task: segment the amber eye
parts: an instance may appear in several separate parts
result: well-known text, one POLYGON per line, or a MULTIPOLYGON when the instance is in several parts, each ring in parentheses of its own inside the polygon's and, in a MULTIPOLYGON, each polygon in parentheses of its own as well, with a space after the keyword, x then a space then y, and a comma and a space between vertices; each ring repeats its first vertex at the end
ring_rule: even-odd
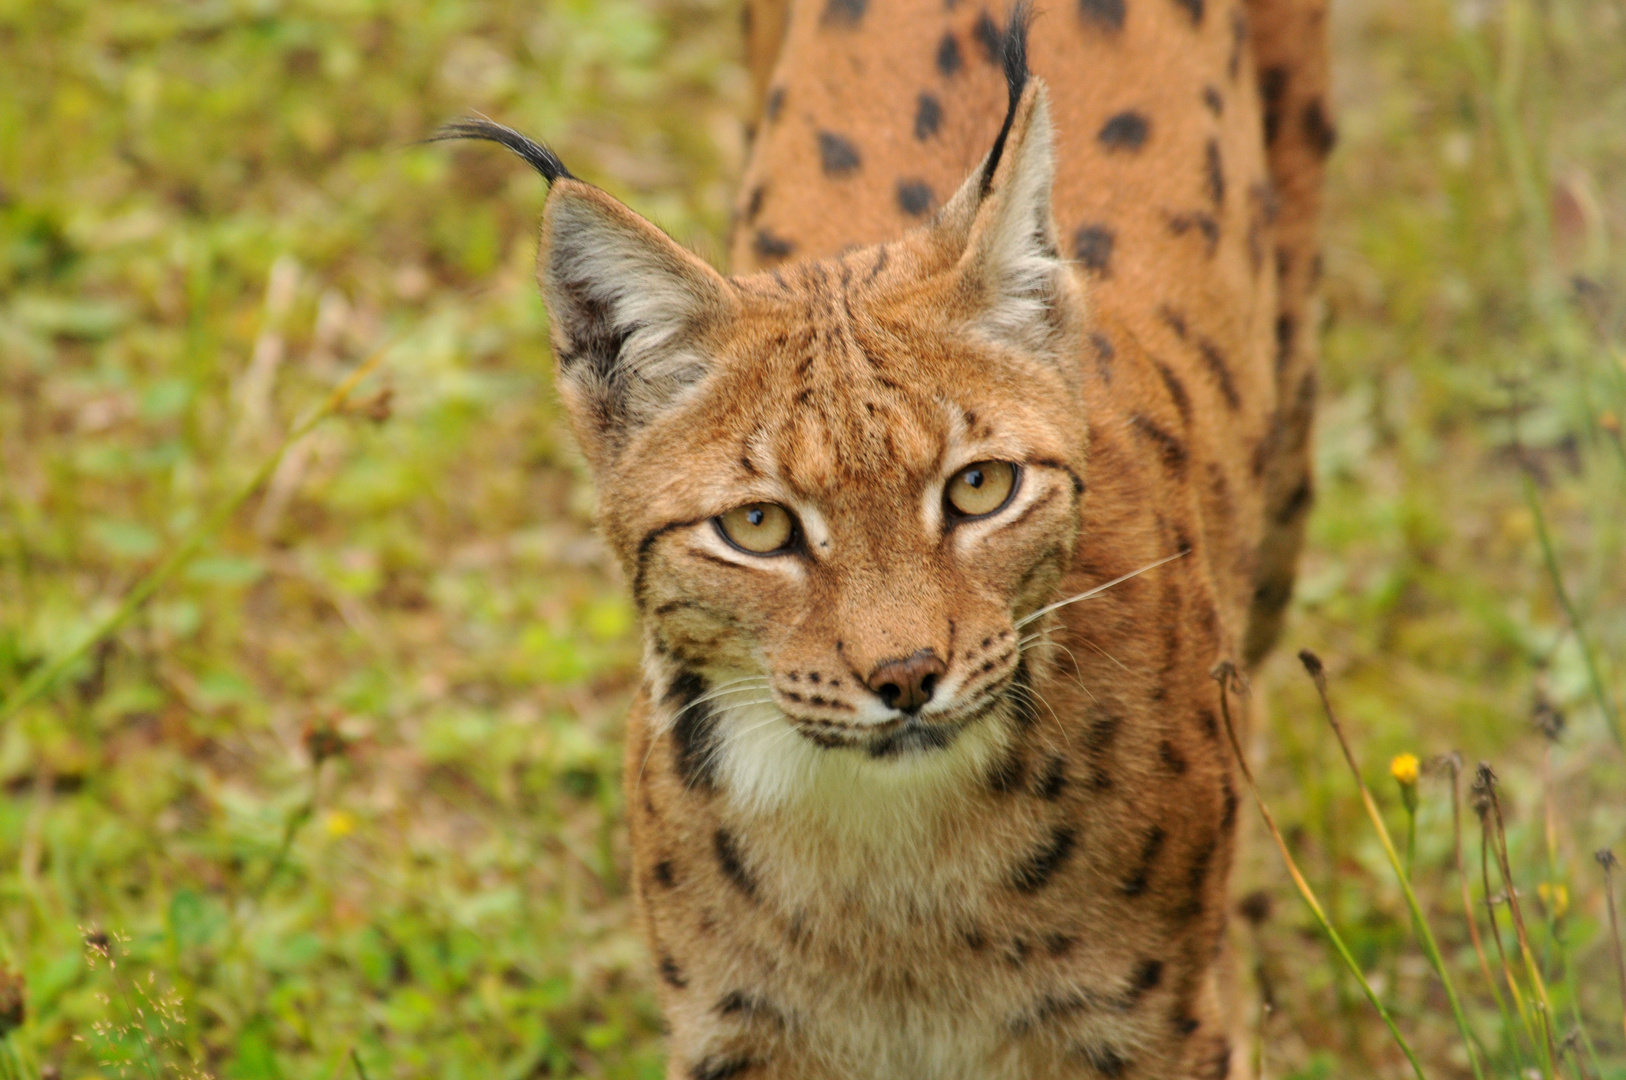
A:
POLYGON ((966 517, 979 517, 995 512, 1005 505, 1015 487, 1018 467, 1008 462, 986 461, 976 463, 962 470, 949 480, 944 496, 953 512, 966 517))
POLYGON ((725 537, 736 546, 750 553, 769 554, 782 550, 790 544, 795 531, 794 519, 786 509, 776 504, 766 503, 752 503, 732 509, 716 519, 725 537))

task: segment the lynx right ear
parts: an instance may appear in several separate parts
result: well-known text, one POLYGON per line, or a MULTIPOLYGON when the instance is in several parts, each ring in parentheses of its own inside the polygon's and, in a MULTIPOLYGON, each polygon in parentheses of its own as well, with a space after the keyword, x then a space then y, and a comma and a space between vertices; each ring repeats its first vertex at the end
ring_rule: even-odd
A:
POLYGON ((538 259, 538 279, 549 316, 560 389, 578 439, 595 471, 603 466, 631 431, 671 404, 706 375, 710 364, 696 344, 699 332, 733 311, 732 295, 721 275, 643 218, 601 190, 574 178, 551 150, 513 130, 484 119, 464 119, 442 128, 432 139, 475 138, 501 143, 532 165, 550 185, 538 259))
POLYGON ((552 187, 544 212, 537 276, 549 314, 561 390, 579 439, 595 467, 635 428, 672 404, 708 373, 711 361, 697 345, 703 330, 728 318, 735 305, 723 276, 647 221, 599 189, 575 180, 562 180, 552 187))

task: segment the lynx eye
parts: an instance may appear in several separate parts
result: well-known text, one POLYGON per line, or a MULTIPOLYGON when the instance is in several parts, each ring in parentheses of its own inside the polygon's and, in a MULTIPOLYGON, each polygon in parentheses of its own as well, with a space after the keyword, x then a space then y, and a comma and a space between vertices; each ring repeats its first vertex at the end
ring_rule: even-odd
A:
POLYGON ((1008 462, 986 461, 973 464, 962 470, 950 479, 945 490, 945 498, 954 514, 964 517, 981 517, 1001 509, 1009 500, 1016 486, 1017 466, 1008 462))
POLYGON ((789 546, 795 534, 795 521, 786 509, 776 504, 766 503, 753 503, 737 507, 719 516, 716 521, 725 538, 735 546, 747 552, 757 554, 772 554, 789 546))

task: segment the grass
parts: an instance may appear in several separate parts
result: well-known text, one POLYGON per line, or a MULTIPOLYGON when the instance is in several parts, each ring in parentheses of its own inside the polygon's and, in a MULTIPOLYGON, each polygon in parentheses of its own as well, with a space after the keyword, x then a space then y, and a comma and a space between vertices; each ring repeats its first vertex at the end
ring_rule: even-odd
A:
MULTIPOLYGON (((412 143, 470 107, 548 136, 575 169, 715 258, 743 153, 736 11, 719 0, 572 3, 0 0, 0 461, 0 703, 0 856, 0 1076, 410 1077, 661 1076, 659 1025, 628 903, 619 788, 619 718, 637 677, 632 615, 613 564, 591 533, 591 493, 552 396, 543 316, 529 275, 541 186, 499 155, 412 143), (386 343, 382 366, 349 403, 253 480, 298 423, 386 343), (199 547, 140 607, 119 604, 195 537, 199 547), (41 673, 92 639, 49 687, 41 673), (14 973, 27 985, 27 1009, 9 1010, 14 973)), ((1594 851, 1626 852, 1626 766, 1618 744, 1626 643, 1626 7, 1615 0, 1346 0, 1334 6, 1340 140, 1329 194, 1319 498, 1285 646, 1253 678, 1249 759, 1287 851, 1361 978, 1328 952, 1275 847, 1257 838, 1239 868, 1258 1054, 1272 1079, 1415 1075, 1360 987, 1364 980, 1430 1078, 1537 1074, 1622 1080, 1626 1050, 1609 893, 1594 851), (1412 813, 1375 763, 1452 754, 1495 768, 1457 842, 1456 766, 1423 769, 1412 813), (1293 652, 1320 654, 1343 731, 1371 773, 1357 786, 1293 652), (1397 875, 1368 811, 1416 840, 1397 875), (1420 917, 1437 944, 1438 966, 1412 938, 1420 917), (1455 985, 1469 1041, 1455 1019, 1441 971, 1455 985)))

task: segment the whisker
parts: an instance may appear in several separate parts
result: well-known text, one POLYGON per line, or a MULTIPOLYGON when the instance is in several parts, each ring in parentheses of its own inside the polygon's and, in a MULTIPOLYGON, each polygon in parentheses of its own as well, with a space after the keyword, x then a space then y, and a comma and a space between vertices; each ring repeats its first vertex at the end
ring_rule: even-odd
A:
MULTIPOLYGON (((674 722, 688 711, 699 706, 707 704, 722 697, 751 692, 759 692, 770 687, 765 682, 760 685, 736 686, 726 689, 718 688, 701 695, 672 714, 668 722, 674 722)), ((734 707, 730 705, 724 707, 734 707)))
MULTIPOLYGON (((660 736, 666 733, 688 710, 712 701, 722 696, 768 688, 769 681, 766 676, 747 676, 725 682, 709 690, 673 714, 665 723, 659 732, 653 734, 639 769, 638 782, 642 783, 648 763, 660 736), (758 683, 763 685, 740 686, 741 683, 758 683)), ((738 703, 732 703, 724 708, 735 707, 738 703)))
POLYGON ((1021 685, 1013 682, 1006 690, 1007 693, 1023 693, 1031 700, 1043 705, 1051 714, 1062 737, 1063 743, 1070 751, 1070 743, 1065 726, 1060 719, 1059 715, 1046 698, 1030 685, 1021 685))
MULTIPOLYGON (((1085 645, 1094 650, 1127 673, 1133 674, 1128 667, 1096 643, 1086 638, 1077 638, 1077 642, 1085 645)), ((1034 642, 1064 627, 1047 627, 1047 628, 1029 635, 1019 640, 1018 647, 1024 649, 1034 642)), ((1062 648, 1058 643, 1047 641, 1046 644, 1052 644, 1062 648)))
POLYGON ((1182 550, 1078 595, 1046 605, 1015 623, 1014 628, 1019 629, 1048 613, 1076 602, 1096 596, 1121 583, 1186 555, 1188 551, 1182 550))

